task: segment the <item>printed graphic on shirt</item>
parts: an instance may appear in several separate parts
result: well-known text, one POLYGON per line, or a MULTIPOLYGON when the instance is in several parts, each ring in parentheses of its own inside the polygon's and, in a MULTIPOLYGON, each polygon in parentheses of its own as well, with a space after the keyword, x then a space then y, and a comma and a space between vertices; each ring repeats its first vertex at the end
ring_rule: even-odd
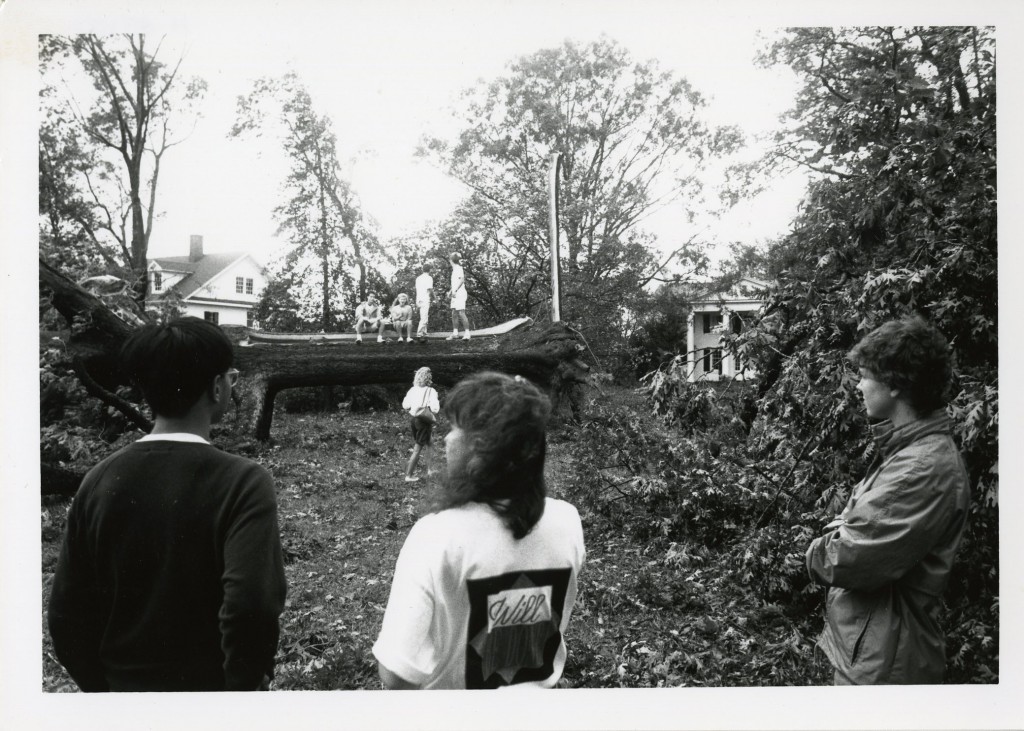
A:
POLYGON ((554 672, 553 663, 562 639, 559 629, 571 572, 570 568, 548 570, 513 572, 499 576, 467 581, 470 609, 466 655, 466 688, 491 688, 548 678, 554 672))

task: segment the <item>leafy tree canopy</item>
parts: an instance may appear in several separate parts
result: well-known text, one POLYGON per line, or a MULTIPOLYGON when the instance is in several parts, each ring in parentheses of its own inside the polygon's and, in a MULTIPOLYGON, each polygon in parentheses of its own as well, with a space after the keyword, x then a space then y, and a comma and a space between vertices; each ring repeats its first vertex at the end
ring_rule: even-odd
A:
POLYGON ((141 302, 146 292, 145 270, 150 236, 157 216, 156 193, 162 159, 167 150, 183 141, 188 134, 180 130, 196 117, 195 106, 205 94, 205 81, 181 77, 181 57, 170 66, 159 59, 162 41, 153 44, 145 34, 88 35, 39 37, 43 85, 41 93, 42 119, 39 141, 40 169, 39 177, 41 254, 55 264, 71 268, 73 274, 90 274, 103 270, 132 280, 136 299, 141 302))
POLYGON ((366 292, 368 257, 385 255, 351 185, 341 176, 336 137, 329 118, 316 112, 309 92, 293 72, 281 78, 256 80, 250 95, 238 98, 237 118, 230 135, 234 137, 258 133, 268 126, 279 133, 291 168, 282 186, 288 198, 274 210, 280 233, 287 233, 291 245, 271 269, 276 284, 268 288, 258 314, 268 324, 279 321, 299 330, 314 326, 326 331, 337 328, 344 315, 366 292), (358 293, 349 272, 359 269, 358 293))
POLYGON ((519 314, 545 315, 550 297, 548 238, 548 156, 555 151, 563 155, 559 219, 563 236, 562 317, 619 334, 622 319, 643 288, 676 260, 695 268, 701 260, 693 241, 682 241, 673 255, 659 259, 652 250, 653 238, 641 227, 645 218, 661 207, 677 203, 699 189, 698 174, 709 159, 734 149, 740 141, 736 130, 710 127, 702 119, 703 98, 685 81, 659 70, 654 62, 634 62, 625 49, 608 39, 582 45, 570 43, 515 60, 505 75, 467 91, 456 115, 463 129, 455 140, 427 139, 421 151, 466 185, 471 193, 437 233, 444 246, 468 255, 469 294, 490 317, 502 319, 519 314))

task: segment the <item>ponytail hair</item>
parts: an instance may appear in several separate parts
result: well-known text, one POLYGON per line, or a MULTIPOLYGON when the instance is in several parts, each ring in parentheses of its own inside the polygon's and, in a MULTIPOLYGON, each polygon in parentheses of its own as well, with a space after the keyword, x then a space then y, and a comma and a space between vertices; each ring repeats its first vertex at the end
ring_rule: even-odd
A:
POLYGON ((550 399, 526 379, 493 372, 481 372, 459 382, 448 395, 444 409, 448 420, 465 433, 467 457, 454 473, 450 471, 447 485, 436 509, 452 508, 471 502, 487 503, 497 512, 517 540, 530 532, 543 515, 546 490, 543 473, 546 453, 546 426, 551 412, 550 399))

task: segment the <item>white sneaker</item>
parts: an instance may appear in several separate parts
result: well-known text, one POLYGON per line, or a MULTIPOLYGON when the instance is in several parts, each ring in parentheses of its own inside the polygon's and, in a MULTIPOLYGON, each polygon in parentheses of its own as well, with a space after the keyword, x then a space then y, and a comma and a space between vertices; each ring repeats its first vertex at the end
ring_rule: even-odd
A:
POLYGON ((456 331, 446 338, 446 340, 452 340, 456 339, 458 335, 457 331, 456 331))
POLYGON ((377 341, 378 343, 382 343, 384 342, 384 338, 382 336, 378 336, 377 341))
POLYGON ((417 482, 421 479, 417 476, 406 476, 405 478, 405 482, 417 482))
POLYGON ((356 343, 362 343, 362 340, 361 335, 357 334, 355 340, 356 343))
POLYGON ((462 339, 465 340, 470 340, 471 338, 471 337, 468 330, 462 339))

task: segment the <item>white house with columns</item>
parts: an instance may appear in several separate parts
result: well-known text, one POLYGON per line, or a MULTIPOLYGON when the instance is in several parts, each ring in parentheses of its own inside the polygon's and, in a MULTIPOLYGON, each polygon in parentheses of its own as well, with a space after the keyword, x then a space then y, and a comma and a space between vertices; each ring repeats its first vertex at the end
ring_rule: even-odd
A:
POLYGON ((761 295, 768 283, 750 278, 742 278, 726 291, 708 291, 700 294, 689 302, 690 308, 687 324, 687 367, 688 381, 711 380, 715 381, 726 378, 745 379, 757 375, 742 359, 742 354, 735 355, 724 350, 722 346, 722 334, 728 328, 737 333, 742 331, 744 321, 755 315, 764 305, 761 295))
POLYGON ((203 253, 203 236, 191 235, 189 256, 161 257, 150 259, 147 266, 149 285, 147 306, 155 307, 162 301, 167 301, 173 293, 179 300, 184 315, 197 317, 221 325, 257 326, 253 314, 253 309, 267 283, 264 269, 248 252, 203 253))

